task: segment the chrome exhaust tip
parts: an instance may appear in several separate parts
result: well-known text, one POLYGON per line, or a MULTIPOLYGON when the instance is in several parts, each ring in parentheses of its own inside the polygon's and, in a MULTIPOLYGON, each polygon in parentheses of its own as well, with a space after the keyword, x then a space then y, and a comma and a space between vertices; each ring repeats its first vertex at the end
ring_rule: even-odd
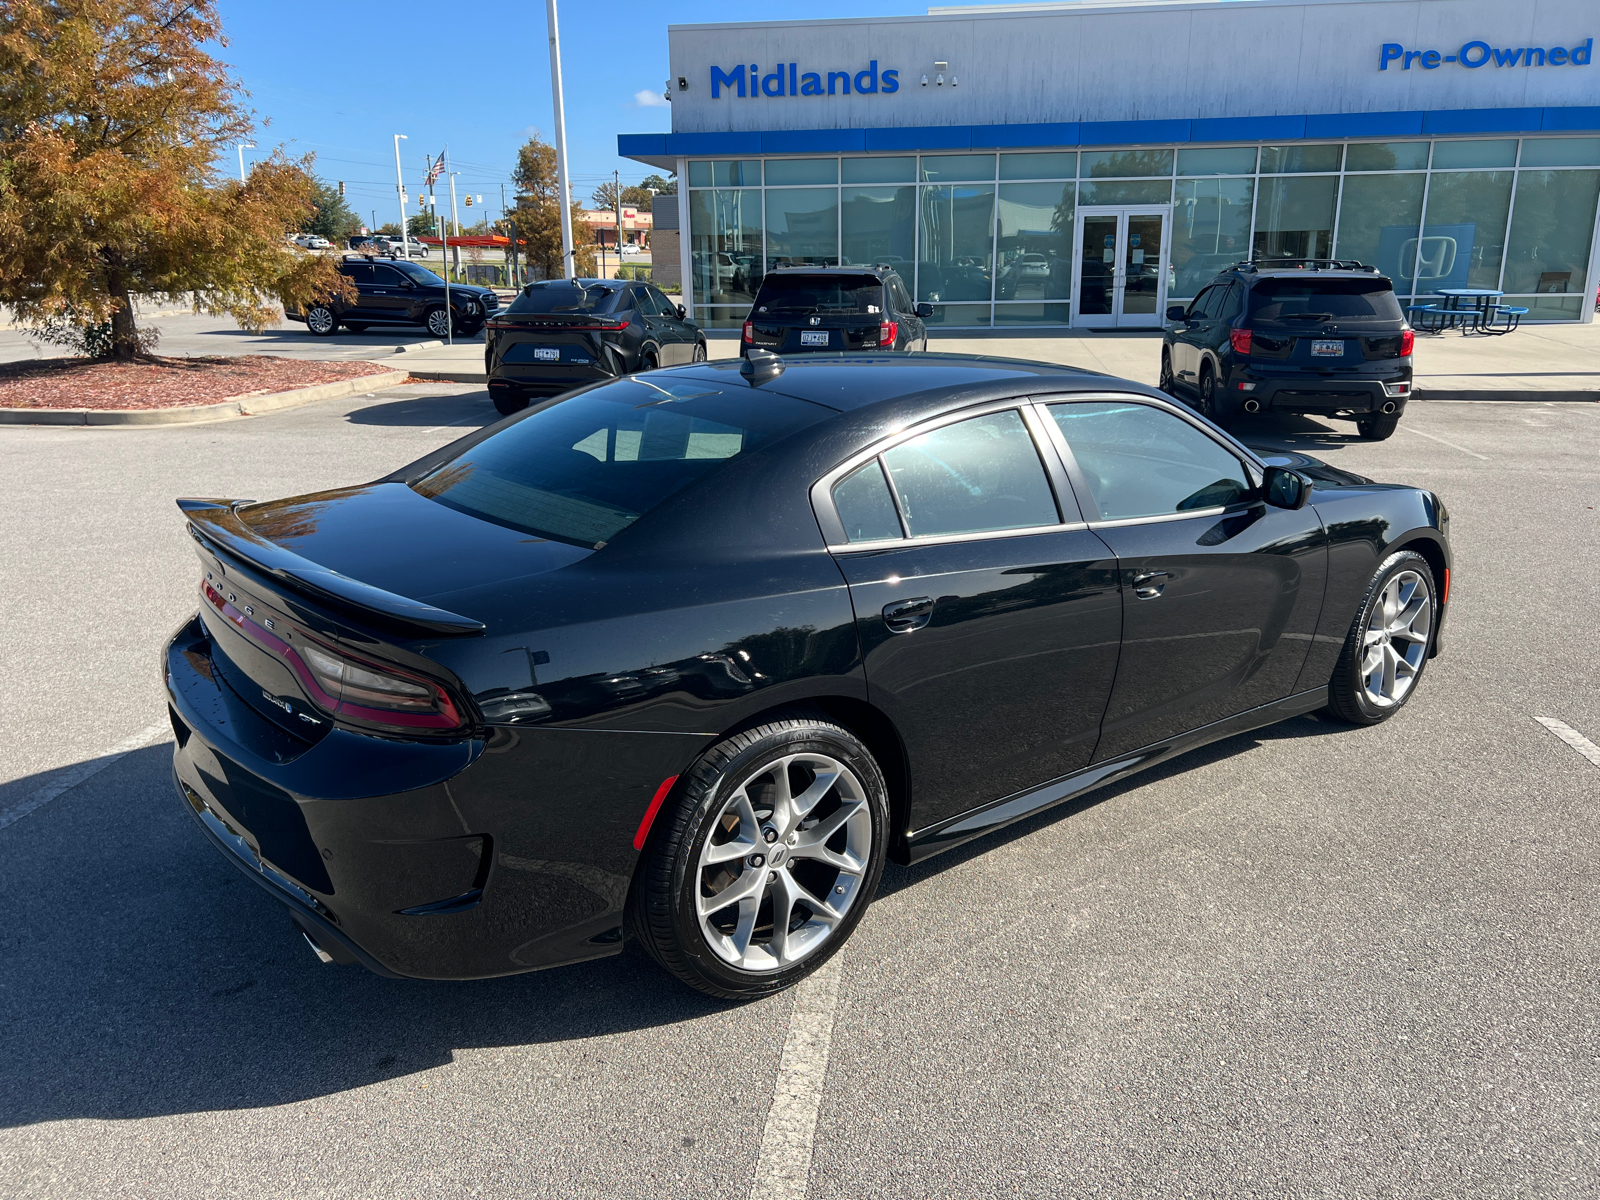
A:
POLYGON ((301 933, 307 944, 315 954, 320 961, 325 964, 330 964, 335 962, 334 958, 314 941, 311 936, 302 929, 301 933))
POLYGON ((1259 401, 1252 399, 1244 402, 1243 407, 1245 412, 1253 414, 1259 412, 1260 408, 1259 401))
POLYGON ((1386 414, 1393 414, 1396 410, 1396 404, 1392 401, 1385 403, 1382 409, 1382 413, 1386 414))

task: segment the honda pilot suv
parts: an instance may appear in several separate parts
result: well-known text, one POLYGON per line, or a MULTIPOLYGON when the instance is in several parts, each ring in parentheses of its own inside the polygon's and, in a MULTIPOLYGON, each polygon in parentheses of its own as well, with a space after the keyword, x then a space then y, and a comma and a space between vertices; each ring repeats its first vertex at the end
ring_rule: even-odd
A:
POLYGON ((1392 435, 1413 389, 1413 336, 1388 278, 1357 261, 1309 260, 1242 262, 1223 271, 1187 305, 1170 306, 1164 333, 1159 387, 1221 425, 1243 414, 1284 412, 1355 421, 1362 438, 1379 441, 1392 435))
POLYGON ((892 269, 882 265, 875 267, 780 267, 766 274, 743 327, 740 354, 745 357, 751 349, 787 354, 811 351, 926 350, 927 335, 925 319, 934 315, 931 304, 915 304, 899 275, 892 269))

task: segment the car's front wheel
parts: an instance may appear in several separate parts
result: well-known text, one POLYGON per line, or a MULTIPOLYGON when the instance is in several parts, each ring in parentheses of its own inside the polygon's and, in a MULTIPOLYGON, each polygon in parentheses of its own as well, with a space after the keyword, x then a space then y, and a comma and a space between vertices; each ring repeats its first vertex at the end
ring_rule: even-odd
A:
POLYGON ((1330 682, 1327 712, 1354 724, 1373 725, 1388 719, 1410 700, 1425 668, 1437 619, 1435 583, 1429 562, 1415 551, 1399 551, 1385 559, 1375 574, 1352 625, 1330 682))
POLYGON ((662 811, 650 834, 629 901, 629 931, 662 967, 690 986, 715 997, 753 999, 785 989, 819 967, 850 936, 874 894, 884 866, 889 820, 887 791, 881 771, 866 747, 848 730, 820 716, 797 714, 733 735, 709 749, 675 784, 670 808, 662 811))
POLYGON ((693 353, 692 361, 697 362, 703 362, 707 361, 708 357, 707 347, 704 341, 700 341, 696 343, 693 353))
POLYGON ((338 319, 331 309, 325 305, 314 305, 307 310, 305 315, 307 327, 315 336, 332 336, 338 329, 338 319))
POLYGON ((425 325, 429 333, 440 339, 447 338, 451 333, 448 315, 443 307, 436 307, 428 311, 425 318, 425 325))

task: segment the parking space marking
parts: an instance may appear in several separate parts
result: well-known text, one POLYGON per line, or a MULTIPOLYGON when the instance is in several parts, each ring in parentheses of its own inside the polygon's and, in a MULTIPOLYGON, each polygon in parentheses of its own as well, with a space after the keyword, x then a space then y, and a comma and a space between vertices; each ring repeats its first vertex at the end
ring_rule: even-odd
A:
POLYGON ((38 789, 17 804, 0 812, 0 830, 8 826, 115 763, 127 754, 151 744, 162 734, 171 731, 168 723, 162 722, 151 726, 116 744, 103 756, 78 764, 56 776, 50 783, 38 789))
POLYGON ((422 433, 427 434, 454 427, 464 424, 472 420, 477 419, 480 414, 472 414, 456 421, 421 431, 422 433))
POLYGON ((1537 715, 1534 719, 1596 766, 1600 768, 1600 747, 1561 721, 1556 719, 1537 715))
POLYGON ((1422 431, 1408 426, 1399 426, 1402 431, 1417 435, 1450 447, 1470 456, 1485 461, 1489 461, 1489 457, 1470 450, 1446 439, 1422 431))
POLYGON ((815 1131, 830 1054, 840 976, 839 959, 835 957, 794 989, 795 1001, 748 1200, 805 1200, 815 1131))

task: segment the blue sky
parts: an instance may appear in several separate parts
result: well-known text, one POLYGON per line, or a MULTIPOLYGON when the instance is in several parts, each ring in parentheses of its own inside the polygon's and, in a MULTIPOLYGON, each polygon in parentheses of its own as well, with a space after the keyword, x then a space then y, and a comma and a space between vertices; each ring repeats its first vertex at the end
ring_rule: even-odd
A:
MULTIPOLYGON (((449 146, 459 194, 482 194, 490 215, 499 215, 500 184, 508 184, 517 149, 534 130, 553 141, 545 5, 538 0, 461 0, 447 4, 392 0, 348 0, 333 6, 294 0, 218 0, 228 45, 219 54, 250 94, 260 127, 255 139, 262 152, 281 144, 293 154, 315 152, 320 176, 347 184, 347 200, 364 220, 397 220, 393 134, 409 135, 400 145, 408 193, 419 192, 425 157, 449 146)), ((561 0, 560 15, 570 168, 576 197, 586 204, 595 185, 619 169, 625 182, 637 182, 650 168, 616 156, 616 134, 669 130, 670 109, 635 98, 659 99, 667 74, 667 23, 922 14, 928 5, 897 0, 824 0, 767 6, 709 0, 642 3, 561 0)))

